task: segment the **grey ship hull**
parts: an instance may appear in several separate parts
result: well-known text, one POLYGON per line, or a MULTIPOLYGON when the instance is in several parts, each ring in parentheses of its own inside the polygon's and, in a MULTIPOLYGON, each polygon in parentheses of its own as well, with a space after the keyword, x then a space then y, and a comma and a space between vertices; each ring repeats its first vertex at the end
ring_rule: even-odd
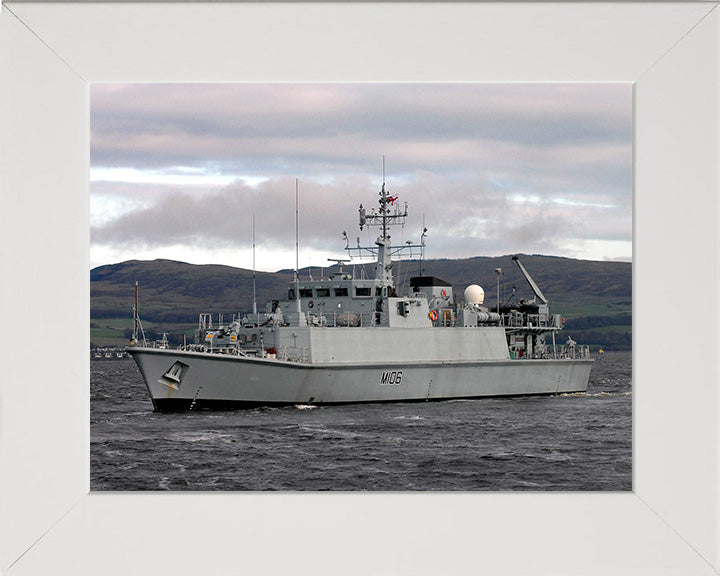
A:
POLYGON ((415 401, 502 396, 543 395, 586 391, 592 360, 586 359, 507 359, 412 362, 346 363, 305 363, 272 359, 150 348, 135 348, 129 350, 141 371, 156 411, 169 411, 210 408, 225 409, 280 405, 415 401))

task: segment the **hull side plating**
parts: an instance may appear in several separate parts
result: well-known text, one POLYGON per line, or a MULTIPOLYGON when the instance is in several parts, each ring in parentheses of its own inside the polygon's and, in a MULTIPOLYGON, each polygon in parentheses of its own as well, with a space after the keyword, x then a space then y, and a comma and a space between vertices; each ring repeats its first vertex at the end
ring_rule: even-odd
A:
POLYGON ((131 351, 145 380, 156 411, 303 404, 341 404, 345 403, 415 401, 498 396, 555 394, 586 391, 592 361, 572 359, 542 360, 523 359, 496 361, 414 363, 385 363, 354 365, 312 365, 268 359, 138 348, 131 351))

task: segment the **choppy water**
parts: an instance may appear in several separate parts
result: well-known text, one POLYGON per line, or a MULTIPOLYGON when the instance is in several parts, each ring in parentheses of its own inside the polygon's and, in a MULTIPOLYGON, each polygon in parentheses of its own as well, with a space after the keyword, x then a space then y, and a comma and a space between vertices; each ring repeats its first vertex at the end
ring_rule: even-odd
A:
POLYGON ((465 400, 421 403, 375 404, 316 407, 288 407, 225 412, 155 413, 133 360, 91 361, 91 490, 486 490, 631 490, 631 353, 618 352, 596 357, 587 394, 575 394, 550 397, 465 400))

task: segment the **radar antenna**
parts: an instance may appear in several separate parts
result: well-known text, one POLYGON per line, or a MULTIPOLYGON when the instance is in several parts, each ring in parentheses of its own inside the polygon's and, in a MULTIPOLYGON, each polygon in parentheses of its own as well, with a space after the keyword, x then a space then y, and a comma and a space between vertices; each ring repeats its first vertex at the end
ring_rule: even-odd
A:
POLYGON ((341 273, 343 272, 343 265, 344 263, 348 263, 352 260, 348 259, 338 259, 328 258, 328 261, 335 262, 339 268, 338 272, 341 273))

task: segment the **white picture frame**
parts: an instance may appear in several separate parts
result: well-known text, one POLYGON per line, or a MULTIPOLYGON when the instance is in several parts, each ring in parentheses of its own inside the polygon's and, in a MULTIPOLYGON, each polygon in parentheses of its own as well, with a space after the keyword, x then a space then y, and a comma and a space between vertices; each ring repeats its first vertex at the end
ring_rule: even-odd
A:
POLYGON ((453 574, 461 572, 501 574, 716 574, 720 569, 720 455, 718 369, 718 239, 720 16, 716 2, 636 3, 285 4, 217 3, 195 4, 53 3, 7 2, 0 13, 0 291, 0 572, 14 576, 44 574, 453 574), (625 82, 634 83, 634 204, 633 493, 569 493, 425 494, 89 493, 89 82, 272 82, 544 81, 625 82), (701 285, 703 295, 687 292, 701 285))

